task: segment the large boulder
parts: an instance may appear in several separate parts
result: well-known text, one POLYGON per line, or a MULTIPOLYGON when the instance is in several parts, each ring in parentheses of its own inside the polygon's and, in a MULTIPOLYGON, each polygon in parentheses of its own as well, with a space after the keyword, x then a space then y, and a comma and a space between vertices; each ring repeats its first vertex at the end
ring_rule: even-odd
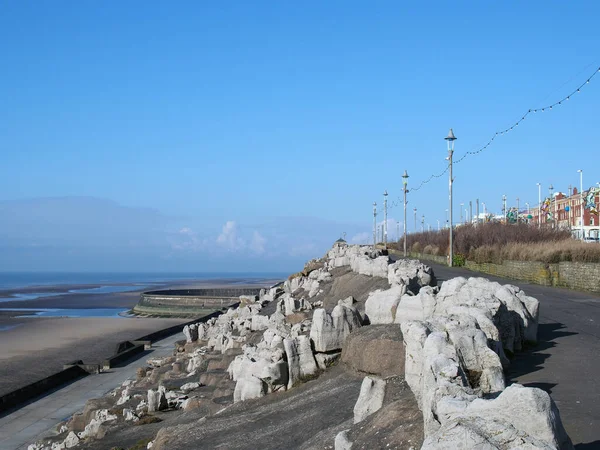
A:
POLYGON ((348 306, 341 301, 337 305, 329 315, 324 308, 315 309, 311 326, 310 337, 314 345, 315 352, 326 352, 341 349, 348 335, 354 330, 361 326, 361 320, 358 312, 353 306, 348 306))
POLYGON ((374 325, 362 327, 350 334, 347 338, 342 351, 342 361, 355 370, 364 373, 376 375, 384 378, 391 376, 404 376, 405 350, 400 326, 395 324, 388 325, 374 325))
POLYGON ((354 408, 354 424, 360 422, 370 415, 379 410, 383 405, 385 395, 386 381, 380 378, 367 376, 363 380, 361 387, 359 396, 354 408))
POLYGON ((541 389, 524 387, 516 383, 505 389, 498 397, 492 400, 477 399, 473 401, 460 413, 449 417, 437 432, 427 437, 422 449, 493 448, 534 448, 568 450, 574 449, 572 443, 565 431, 561 421, 559 412, 549 395, 541 389))
POLYGON ((284 339, 283 343, 286 355, 289 372, 288 388, 292 387, 297 383, 307 379, 318 373, 318 367, 312 352, 310 341, 308 336, 302 335, 297 337, 289 339, 284 339))
POLYGON ((414 293, 418 293, 421 287, 426 286, 435 286, 436 282, 432 268, 426 265, 417 260, 407 259, 401 259, 388 266, 388 275, 387 275, 390 285, 399 284, 407 285, 408 290, 414 293))
POLYGON ((394 323, 396 315, 397 308, 400 302, 401 298, 406 292, 406 285, 399 285, 397 284, 386 290, 376 290, 370 294, 365 303, 365 313, 368 319, 371 324, 387 324, 394 323))

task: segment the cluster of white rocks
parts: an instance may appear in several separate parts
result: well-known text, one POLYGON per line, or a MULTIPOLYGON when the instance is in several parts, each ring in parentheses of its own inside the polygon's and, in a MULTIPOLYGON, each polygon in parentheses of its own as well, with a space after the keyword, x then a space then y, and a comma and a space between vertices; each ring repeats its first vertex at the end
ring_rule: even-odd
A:
MULTIPOLYGON (((529 388, 516 384, 506 387, 503 370, 510 363, 504 351, 512 353, 521 350, 526 342, 536 342, 539 311, 539 302, 513 285, 501 285, 483 278, 465 278, 459 277, 444 282, 440 288, 424 286, 415 296, 409 291, 403 292, 408 280, 387 290, 372 292, 366 303, 366 313, 371 323, 388 324, 400 324, 405 346, 405 379, 413 392, 423 414, 425 437, 423 449, 519 448, 536 449, 572 449, 572 444, 562 425, 557 408, 547 393, 537 388, 529 388)), ((375 377, 365 377, 355 409, 355 423, 381 408, 386 382, 375 377)), ((353 446, 346 431, 336 436, 335 445, 336 450, 348 450, 353 446)))
MULTIPOLYGON (((558 412, 549 395, 538 389, 513 385, 506 388, 503 370, 510 363, 505 353, 519 351, 527 341, 536 341, 539 303, 514 286, 502 285, 480 278, 457 278, 447 281, 438 290, 431 268, 417 261, 401 260, 393 263, 387 255, 371 251, 370 247, 335 245, 323 259, 310 262, 312 270, 306 270, 278 287, 262 291, 258 297, 240 298, 240 305, 207 322, 186 326, 183 331, 190 350, 180 356, 148 362, 156 369, 170 363, 172 373, 190 380, 174 392, 161 387, 148 390, 147 396, 131 395, 126 384, 114 392, 126 421, 138 421, 144 413, 172 408, 186 408, 190 401, 187 394, 202 385, 193 377, 204 371, 207 352, 242 351, 229 364, 227 371, 234 384, 233 401, 237 402, 288 389, 300 382, 316 375, 338 357, 348 335, 363 324, 399 324, 402 330, 405 348, 405 378, 416 398, 423 415, 426 449, 487 448, 568 449, 573 447, 562 426, 558 412), (355 273, 388 279, 390 289, 373 291, 366 301, 364 315, 359 312, 352 297, 339 300, 331 312, 325 310, 322 303, 310 299, 323 292, 321 284, 331 280, 331 269, 348 265, 355 273), (268 316, 263 310, 270 302, 277 302, 274 312, 268 316)), ((383 406, 387 381, 374 376, 364 378, 354 412, 354 423, 362 421, 383 406)), ((50 445, 29 446, 30 450, 72 448, 83 438, 94 435, 103 423, 117 420, 106 410, 98 410, 81 433, 70 432, 64 441, 50 445)), ((350 449, 352 444, 346 431, 336 436, 335 449, 350 449)))

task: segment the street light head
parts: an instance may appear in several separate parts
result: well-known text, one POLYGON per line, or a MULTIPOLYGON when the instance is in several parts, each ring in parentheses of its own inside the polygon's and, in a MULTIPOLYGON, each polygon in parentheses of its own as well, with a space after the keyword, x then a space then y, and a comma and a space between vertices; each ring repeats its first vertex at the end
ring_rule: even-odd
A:
POLYGON ((402 174, 403 182, 404 186, 406 187, 408 180, 409 176, 407 172, 407 170, 405 170, 403 176, 402 174))
POLYGON ((387 190, 385 190, 383 195, 386 196, 388 195, 387 190))
POLYGON ((443 138, 447 141, 449 151, 453 151, 454 149, 454 142, 457 138, 455 136, 453 132, 453 129, 451 128, 447 136, 448 137, 443 138))
POLYGON ((579 173, 582 173, 583 171, 584 170, 580 169, 576 171, 579 173))

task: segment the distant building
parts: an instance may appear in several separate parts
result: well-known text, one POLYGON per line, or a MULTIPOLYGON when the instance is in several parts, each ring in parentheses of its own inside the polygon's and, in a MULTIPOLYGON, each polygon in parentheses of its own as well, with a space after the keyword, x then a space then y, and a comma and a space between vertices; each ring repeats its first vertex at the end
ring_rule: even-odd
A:
MULTIPOLYGON (((585 236, 598 237, 600 233, 599 218, 598 214, 593 214, 591 210, 582 207, 585 202, 584 198, 588 195, 589 191, 584 191, 583 198, 575 187, 571 196, 568 196, 561 192, 554 194, 547 211, 543 211, 544 203, 542 203, 541 218, 539 205, 531 207, 529 211, 521 211, 521 214, 533 216, 528 223, 539 225, 541 219, 541 224, 560 228, 573 230, 573 234, 577 237, 581 238, 580 234, 581 226, 581 213, 583 208, 583 226, 585 236)), ((596 194, 594 197, 594 202, 597 208, 600 206, 600 195, 596 194)))

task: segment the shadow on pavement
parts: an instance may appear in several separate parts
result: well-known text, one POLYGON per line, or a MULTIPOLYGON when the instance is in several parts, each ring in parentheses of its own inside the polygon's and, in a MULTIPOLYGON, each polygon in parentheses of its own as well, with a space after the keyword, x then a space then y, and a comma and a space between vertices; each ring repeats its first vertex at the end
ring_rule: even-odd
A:
MULTIPOLYGON (((538 344, 528 347, 516 354, 512 360, 507 375, 508 384, 514 383, 518 377, 535 372, 542 369, 545 361, 550 357, 552 353, 551 349, 557 345, 556 340, 562 337, 574 335, 578 333, 568 331, 564 331, 565 325, 561 323, 552 323, 548 324, 540 324, 538 327, 538 344)), ((557 384, 551 383, 529 383, 524 385, 531 387, 538 387, 550 393, 557 384)))
POLYGON ((574 446, 575 450, 595 450, 600 449, 600 440, 597 440, 592 442, 586 443, 581 443, 574 446))

